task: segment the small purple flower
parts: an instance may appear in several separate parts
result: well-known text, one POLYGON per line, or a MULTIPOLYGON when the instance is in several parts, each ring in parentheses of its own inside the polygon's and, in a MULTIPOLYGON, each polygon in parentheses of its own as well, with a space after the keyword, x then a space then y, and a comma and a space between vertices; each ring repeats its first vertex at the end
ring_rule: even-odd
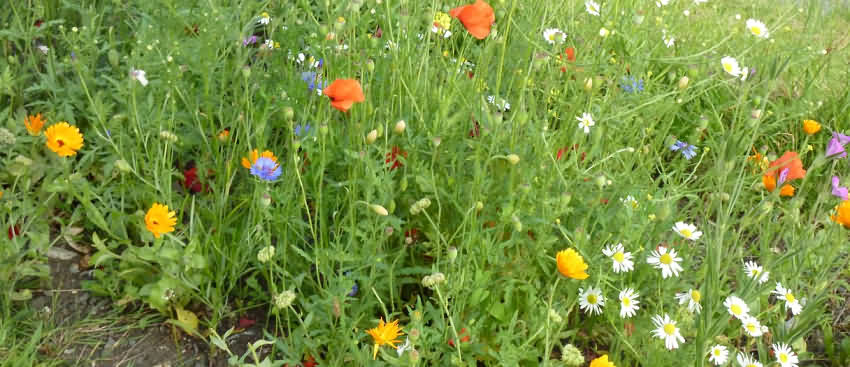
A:
POLYGON ((833 137, 829 142, 826 151, 826 157, 837 155, 837 158, 843 158, 847 156, 847 153, 845 152, 844 145, 850 143, 850 136, 835 132, 833 132, 833 137))
POLYGON ((251 45, 257 43, 258 39, 257 36, 253 35, 249 37, 244 39, 243 40, 243 46, 246 46, 251 45))
POLYGON ((844 200, 850 199, 850 197, 848 194, 848 188, 839 186, 839 176, 832 176, 832 195, 836 196, 844 200))
POLYGON ((268 181, 273 181, 277 179, 281 175, 282 171, 280 166, 273 160, 269 158, 265 157, 259 157, 255 162, 251 168, 250 171, 251 174, 258 177, 263 180, 268 181))
POLYGON ((307 124, 301 125, 303 124, 297 124, 294 128, 294 132, 296 136, 301 137, 309 132, 311 128, 311 124, 307 124))
POLYGON ((787 179, 787 177, 790 171, 790 169, 786 167, 787 168, 783 168, 780 172, 779 178, 777 184, 777 186, 782 185, 787 179))
POLYGON ((644 81, 641 79, 637 79, 632 76, 624 77, 620 85, 623 90, 628 93, 638 93, 644 91, 644 81))
POLYGON ((695 150, 698 148, 693 145, 691 145, 685 142, 679 141, 678 140, 669 148, 673 151, 681 151, 682 155, 688 160, 694 157, 696 154, 695 150))

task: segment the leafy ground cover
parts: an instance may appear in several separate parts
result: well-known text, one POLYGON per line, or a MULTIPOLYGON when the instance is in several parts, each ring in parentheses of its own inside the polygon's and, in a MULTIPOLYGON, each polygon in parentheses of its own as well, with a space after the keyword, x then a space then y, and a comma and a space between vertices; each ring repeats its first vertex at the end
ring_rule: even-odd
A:
POLYGON ((0 221, 7 235, 0 238, 0 355, 4 365, 335 365, 662 366, 845 366, 850 360, 846 307, 850 210, 846 151, 850 97, 847 87, 848 8, 839 2, 748 2, 673 0, 415 2, 402 0, 301 1, 146 1, 78 3, 46 0, 11 4, 2 9, 0 221))

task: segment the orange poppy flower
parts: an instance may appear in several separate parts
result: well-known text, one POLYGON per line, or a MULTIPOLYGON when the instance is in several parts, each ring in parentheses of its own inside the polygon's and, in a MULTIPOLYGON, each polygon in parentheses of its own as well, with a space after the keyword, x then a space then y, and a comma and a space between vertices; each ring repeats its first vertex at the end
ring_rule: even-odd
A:
POLYGON ((323 94, 330 98, 332 106, 342 112, 347 112, 355 102, 362 102, 366 100, 360 84, 357 80, 351 79, 337 79, 323 90, 323 94))
POLYGON ((495 16, 493 8, 487 3, 482 0, 477 0, 472 4, 463 6, 452 9, 449 13, 451 17, 459 19, 464 26, 471 35, 479 40, 487 37, 490 33, 492 24, 495 22, 495 16))
POLYGON ((805 177, 806 171, 802 166, 802 162, 796 152, 785 152, 781 157, 771 162, 770 162, 768 170, 765 174, 775 178, 778 173, 787 168, 788 168, 788 174, 784 181, 790 181, 796 179, 801 179, 805 177))

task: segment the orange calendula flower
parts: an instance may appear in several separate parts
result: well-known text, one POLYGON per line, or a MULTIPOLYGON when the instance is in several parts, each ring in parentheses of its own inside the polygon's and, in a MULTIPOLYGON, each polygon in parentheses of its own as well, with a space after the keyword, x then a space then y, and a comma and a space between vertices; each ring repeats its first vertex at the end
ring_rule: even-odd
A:
POLYGON ((25 126, 29 134, 33 136, 37 136, 41 134, 41 131, 45 123, 41 113, 37 113, 39 114, 27 116, 25 119, 25 126))
POLYGON ((850 200, 843 201, 834 209, 835 213, 830 216, 831 220, 836 223, 843 225, 845 228, 850 229, 850 200))
MULTIPOLYGON (((768 175, 763 175, 763 184, 768 191, 772 192, 775 190, 777 182, 776 183, 776 178, 768 175)), ((794 187, 789 184, 784 184, 780 190, 780 196, 786 197, 790 197, 794 195, 795 191, 794 187)))
MULTIPOLYGON (((763 176, 763 184, 769 192, 773 192, 778 184, 782 184, 795 179, 801 179, 805 177, 806 171, 802 167, 802 162, 799 158, 797 152, 785 152, 782 157, 770 163, 767 171, 763 176)), ((790 184, 784 184, 781 189, 780 196, 790 197, 794 195, 795 189, 790 184)))
POLYGON ((48 127, 44 134, 47 138, 46 146, 50 149, 62 157, 74 156, 83 145, 83 137, 78 128, 63 121, 48 127))
POLYGON ((382 318, 377 327, 366 331, 370 335, 372 336, 374 342, 373 359, 374 360, 381 345, 388 345, 393 348, 396 348, 395 344, 400 342, 397 338, 404 333, 398 325, 399 319, 386 324, 382 318))
POLYGON ((145 223, 147 228, 156 238, 160 238, 161 235, 165 233, 173 232, 176 221, 176 215, 175 211, 169 211, 169 207, 155 202, 145 215, 145 223))
POLYGON ((452 9, 449 13, 451 17, 459 19, 464 26, 471 35, 479 40, 487 37, 491 31, 491 27, 495 20, 494 10, 490 5, 482 0, 477 0, 472 4, 463 6, 452 9))
POLYGON ((588 367, 616 367, 612 361, 611 363, 608 359, 608 355, 607 354, 602 356, 591 361, 591 362, 588 367))
POLYGON ((218 134, 218 138, 221 142, 225 142, 229 139, 230 135, 230 130, 228 129, 224 129, 218 134))
POLYGON ((330 98, 332 106, 342 112, 347 112, 355 102, 361 102, 366 101, 360 83, 354 79, 337 79, 323 90, 323 94, 330 98))
POLYGON ((803 130, 806 134, 810 135, 814 135, 815 134, 821 130, 821 126, 817 121, 813 120, 804 120, 802 123, 803 130))
POLYGON ((570 278, 582 280, 587 278, 590 276, 585 272, 588 267, 581 255, 580 255, 574 250, 570 248, 570 249, 563 250, 557 253, 556 258, 558 271, 563 275, 570 278))
POLYGON ((250 169, 253 165, 260 157, 264 157, 270 159, 276 163, 278 163, 276 156, 272 152, 268 150, 264 151, 260 154, 257 149, 253 149, 248 157, 243 157, 241 161, 242 166, 248 169, 250 169))

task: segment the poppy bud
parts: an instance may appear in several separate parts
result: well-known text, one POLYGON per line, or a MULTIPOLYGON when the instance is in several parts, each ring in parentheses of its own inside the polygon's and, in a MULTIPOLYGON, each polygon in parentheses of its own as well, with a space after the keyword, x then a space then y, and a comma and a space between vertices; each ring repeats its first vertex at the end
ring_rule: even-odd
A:
POLYGON ((284 117, 285 119, 290 121, 293 120, 294 116, 294 109, 291 107, 285 107, 283 111, 284 113, 284 117))
POLYGON ((374 204, 369 204, 370 209, 377 214, 381 216, 387 216, 389 213, 386 208, 380 205, 374 204))
POLYGON ((119 170, 120 171, 126 173, 132 171, 132 167, 128 164, 128 162, 122 159, 115 161, 115 165, 119 170))
POLYGON ((439 137, 434 137, 432 140, 432 145, 433 143, 434 147, 439 147, 441 143, 441 138, 439 137))
POLYGON ((687 88, 689 83, 689 78, 686 76, 684 76, 680 78, 678 84, 678 88, 681 90, 683 90, 687 88))
POLYGON ((406 123, 404 120, 400 120, 395 124, 394 131, 397 134, 402 134, 406 128, 406 123))
POLYGON ((479 201, 477 202, 476 203, 476 207, 475 205, 476 210, 480 211, 481 210, 485 207, 484 206, 483 202, 479 201))
POLYGON ((513 165, 515 165, 519 163, 520 162, 520 158, 518 155, 514 154, 510 154, 505 158, 513 165))
POLYGON ((447 249, 449 261, 452 263, 456 260, 458 253, 458 251, 456 247, 452 246, 447 249))
POLYGON ((263 193, 260 199, 260 202, 263 207, 268 207, 271 203, 271 196, 267 193, 263 193))
POLYGON ((366 138, 366 142, 367 144, 371 144, 375 142, 378 136, 378 134, 377 130, 373 129, 367 134, 366 138))
POLYGON ((319 131, 322 135, 326 135, 327 134, 329 130, 327 125, 326 124, 322 124, 319 129, 319 131))
POLYGON ((589 92, 592 91, 593 87, 593 79, 591 78, 586 78, 584 82, 584 87, 585 91, 589 92))
POLYGON ((249 78, 251 74, 251 70, 249 66, 246 66, 241 69, 241 70, 243 77, 247 79, 248 78, 249 78))
POLYGON ((113 49, 111 49, 108 53, 108 60, 111 66, 117 68, 119 65, 119 56, 118 52, 113 49))

